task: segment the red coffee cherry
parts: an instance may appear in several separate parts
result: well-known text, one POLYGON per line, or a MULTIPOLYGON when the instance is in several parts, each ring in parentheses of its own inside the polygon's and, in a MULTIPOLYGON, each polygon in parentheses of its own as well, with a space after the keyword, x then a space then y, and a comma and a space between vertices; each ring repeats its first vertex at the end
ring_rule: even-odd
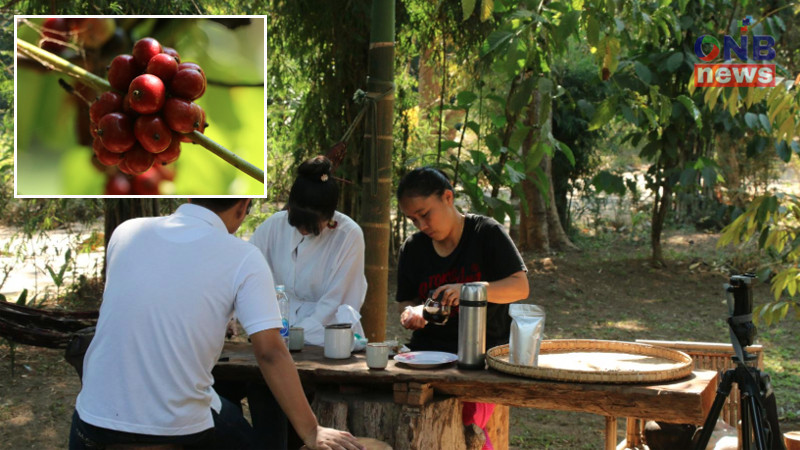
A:
POLYGON ((130 84, 133 79, 140 74, 139 68, 138 68, 132 55, 125 54, 119 55, 114 58, 108 68, 108 81, 114 89, 124 92, 127 92, 130 84))
POLYGON ((105 188, 105 195, 127 195, 131 193, 131 184, 129 180, 123 175, 118 173, 108 179, 105 188))
POLYGON ((163 47, 162 52, 169 55, 174 57, 177 63, 180 64, 180 56, 178 52, 173 48, 169 47, 163 47))
POLYGON ((114 19, 110 18, 86 18, 82 19, 70 19, 71 31, 77 35, 77 39, 85 48, 92 49, 99 49, 114 36, 117 27, 114 19))
POLYGON ((180 155, 181 150, 180 147, 180 142, 181 142, 179 133, 173 133, 172 139, 170 145, 166 150, 155 155, 156 159, 156 162, 160 163, 163 165, 168 164, 177 160, 180 155))
POLYGON ((146 73, 156 75, 167 85, 171 82, 178 70, 178 64, 175 58, 165 53, 161 53, 154 56, 149 62, 147 66, 146 73))
POLYGON ((129 93, 126 93, 123 98, 122 102, 122 106, 123 112, 133 118, 137 117, 140 114, 137 112, 131 107, 130 100, 131 97, 129 93))
POLYGON ((99 123, 100 119, 107 114, 114 112, 122 112, 122 104, 123 96, 118 93, 111 91, 106 91, 90 106, 89 112, 91 121, 95 123, 99 123))
POLYGON ((166 93, 164 84, 160 78, 151 74, 143 74, 133 79, 130 84, 128 92, 130 96, 129 101, 132 109, 141 114, 152 114, 159 111, 164 105, 166 93))
POLYGON ((98 129, 97 127, 97 123, 93 122, 90 122, 90 133, 93 138, 99 140, 100 138, 98 134, 97 133, 98 129))
POLYGON ((132 53, 137 65, 142 69, 146 68, 151 58, 163 51, 160 44, 157 40, 150 37, 139 39, 134 45, 132 53))
POLYGON ((137 175, 141 174, 148 170, 153 164, 155 160, 155 155, 145 150, 139 145, 135 145, 131 150, 125 153, 124 164, 125 162, 125 168, 131 172, 125 172, 127 173, 137 175))
POLYGON ((132 193, 138 195, 159 195, 160 193, 158 187, 161 180, 162 179, 161 174, 157 168, 154 166, 144 173, 133 178, 132 183, 132 193))
POLYGON ((93 141, 93 151, 99 162, 106 166, 112 166, 118 164, 124 157, 122 153, 116 153, 108 151, 103 145, 100 138, 93 141))
POLYGON ((170 85, 170 90, 173 95, 187 99, 192 100, 199 98, 205 92, 206 84, 206 80, 200 71, 193 69, 180 69, 174 76, 170 85))
POLYGON ((141 146, 146 150, 152 153, 159 153, 167 149, 171 142, 172 138, 172 132, 160 115, 145 115, 136 119, 134 126, 134 133, 141 146))
POLYGON ((43 36, 38 45, 43 49, 53 53, 58 53, 67 48, 61 43, 69 41, 69 25, 67 19, 61 18, 48 18, 43 23, 43 36))
POLYGON ((176 97, 168 98, 164 105, 164 110, 163 114, 168 126, 173 130, 182 133, 189 133, 196 129, 199 129, 202 123, 202 109, 195 103, 176 97))
MULTIPOLYGON (((204 110, 198 105, 198 108, 200 108, 201 114, 200 126, 196 129, 201 133, 204 133, 205 128, 209 125, 206 121, 206 115, 204 110)), ((186 135, 181 134, 181 142, 193 143, 195 142, 186 135)))
POLYGON ((185 63, 180 63, 178 66, 178 70, 191 69, 196 70, 202 74, 204 81, 206 78, 205 74, 203 70, 198 64, 191 62, 183 62, 185 63))
POLYGON ((100 137, 105 148, 114 153, 121 153, 130 150, 137 141, 133 132, 133 124, 129 116, 122 113, 114 112, 106 115, 99 121, 97 133, 100 137))

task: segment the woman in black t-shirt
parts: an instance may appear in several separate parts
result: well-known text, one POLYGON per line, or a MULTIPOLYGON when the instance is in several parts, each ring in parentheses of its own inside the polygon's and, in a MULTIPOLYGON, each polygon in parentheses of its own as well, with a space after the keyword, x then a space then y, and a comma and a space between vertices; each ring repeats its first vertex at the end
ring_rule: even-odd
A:
MULTIPOLYGON (((458 338, 458 306, 461 287, 464 283, 481 281, 486 283, 488 296, 486 344, 488 348, 509 342, 510 320, 507 304, 527 298, 529 289, 525 265, 519 252, 501 225, 493 219, 479 215, 463 214, 454 206, 454 190, 444 174, 434 168, 424 167, 411 171, 399 183, 397 194, 400 209, 420 231, 408 238, 401 248, 398 264, 398 281, 397 298, 401 311, 400 322, 405 328, 414 330, 409 347, 413 350, 435 350, 456 353, 458 338), (434 298, 442 295, 442 304, 451 305, 450 319, 443 325, 429 324, 422 316, 422 304, 432 289, 434 298)), ((475 423, 484 429, 494 405, 464 403, 464 425, 475 423)))

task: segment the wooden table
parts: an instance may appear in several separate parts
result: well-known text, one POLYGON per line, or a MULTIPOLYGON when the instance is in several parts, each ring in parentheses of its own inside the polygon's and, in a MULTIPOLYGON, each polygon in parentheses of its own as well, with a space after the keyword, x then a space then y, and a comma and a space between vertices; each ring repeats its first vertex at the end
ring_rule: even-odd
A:
MULTIPOLYGON (((594 413, 606 417, 605 449, 616 449, 616 417, 649 419, 675 423, 703 424, 716 393, 717 375, 716 371, 698 370, 685 379, 659 384, 586 384, 536 380, 508 375, 492 370, 460 370, 453 365, 431 370, 412 369, 390 360, 386 370, 371 370, 367 368, 364 353, 357 353, 345 360, 324 359, 322 347, 306 346, 301 353, 292 353, 304 387, 312 389, 322 386, 336 386, 341 394, 358 396, 368 392, 382 392, 385 398, 390 393, 395 404, 422 407, 432 402, 436 393, 463 401, 496 403, 509 406, 594 413)), ((250 344, 228 344, 224 348, 222 359, 213 372, 216 379, 253 381, 262 379, 250 344)))

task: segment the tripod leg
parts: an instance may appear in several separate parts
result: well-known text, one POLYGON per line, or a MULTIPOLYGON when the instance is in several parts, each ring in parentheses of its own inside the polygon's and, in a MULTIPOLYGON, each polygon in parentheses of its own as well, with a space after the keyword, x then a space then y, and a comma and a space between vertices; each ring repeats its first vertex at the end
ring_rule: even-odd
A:
MULTIPOLYGON (((752 428, 756 443, 756 448, 759 450, 767 450, 767 444, 764 429, 763 414, 762 416, 761 408, 756 399, 752 394, 748 393, 745 398, 749 412, 750 424, 752 428)), ((749 432, 746 441, 749 448, 749 432)), ((744 421, 742 425, 744 431, 744 421)))
POLYGON ((703 426, 699 437, 694 448, 696 450, 705 450, 720 414, 725 401, 730 393, 734 376, 735 370, 731 369, 723 373, 720 381, 714 401, 703 426))

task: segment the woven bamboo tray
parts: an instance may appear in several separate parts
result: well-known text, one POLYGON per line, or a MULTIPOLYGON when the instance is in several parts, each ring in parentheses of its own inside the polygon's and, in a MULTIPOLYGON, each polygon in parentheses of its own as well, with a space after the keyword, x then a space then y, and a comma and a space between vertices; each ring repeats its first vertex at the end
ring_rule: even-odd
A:
POLYGON ((651 383, 681 379, 691 374, 693 366, 691 357, 680 351, 638 343, 617 341, 564 339, 566 340, 545 340, 541 343, 537 368, 509 363, 509 345, 503 345, 490 349, 487 353, 487 361, 490 368, 506 373, 529 378, 584 383, 651 383))

